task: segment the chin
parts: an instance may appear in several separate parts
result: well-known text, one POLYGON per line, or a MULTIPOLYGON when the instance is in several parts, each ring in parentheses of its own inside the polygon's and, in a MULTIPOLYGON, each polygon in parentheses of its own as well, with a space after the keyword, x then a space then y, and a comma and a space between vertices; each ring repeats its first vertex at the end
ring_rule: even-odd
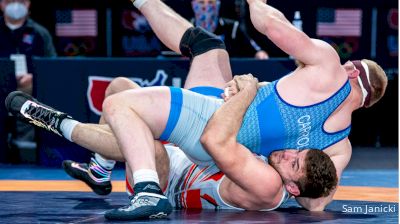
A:
POLYGON ((268 159, 269 166, 270 164, 276 171, 277 169, 277 167, 275 162, 274 159, 273 160, 270 156, 268 159))

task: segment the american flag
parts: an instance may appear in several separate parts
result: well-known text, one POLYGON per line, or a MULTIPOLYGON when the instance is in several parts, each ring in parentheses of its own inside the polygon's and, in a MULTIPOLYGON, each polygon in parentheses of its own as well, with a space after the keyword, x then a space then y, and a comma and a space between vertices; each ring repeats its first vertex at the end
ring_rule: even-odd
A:
POLYGON ((317 36, 347 36, 360 37, 362 33, 362 9, 341 9, 323 8, 319 8, 317 14, 317 36))
POLYGON ((97 10, 87 9, 89 10, 56 10, 56 36, 65 37, 80 37, 84 36, 95 37, 97 36, 97 10))

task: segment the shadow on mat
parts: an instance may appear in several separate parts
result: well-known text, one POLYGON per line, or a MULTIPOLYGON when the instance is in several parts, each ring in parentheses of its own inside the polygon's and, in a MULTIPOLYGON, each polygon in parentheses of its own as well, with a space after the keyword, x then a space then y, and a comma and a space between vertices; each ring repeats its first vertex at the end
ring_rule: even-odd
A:
POLYGON ((116 206, 110 205, 111 199, 107 198, 101 198, 81 197, 60 197, 58 198, 53 198, 56 200, 63 200, 65 204, 63 205, 69 204, 74 205, 72 209, 81 210, 91 210, 96 209, 107 210, 112 209, 116 206))

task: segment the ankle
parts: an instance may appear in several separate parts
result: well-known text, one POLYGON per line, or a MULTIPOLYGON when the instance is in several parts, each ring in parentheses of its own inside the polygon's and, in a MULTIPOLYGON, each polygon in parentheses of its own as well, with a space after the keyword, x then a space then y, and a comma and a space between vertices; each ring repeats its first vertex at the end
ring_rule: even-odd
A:
POLYGON ((95 153, 94 158, 96 161, 101 167, 107 169, 105 170, 111 171, 114 167, 116 163, 117 162, 113 160, 109 160, 105 158, 99 154, 95 153))
POLYGON ((110 181, 111 177, 111 170, 108 170, 100 165, 96 160, 96 159, 92 157, 89 166, 88 172, 91 174, 92 174, 93 178, 98 182, 110 181))
POLYGON ((145 182, 140 182, 135 184, 134 186, 134 190, 133 190, 135 194, 137 194, 141 192, 152 193, 159 194, 163 195, 163 193, 158 183, 151 181, 147 181, 145 182))
POLYGON ((66 119, 63 119, 60 125, 60 130, 63 136, 68 140, 72 142, 73 142, 72 137, 73 130, 75 129, 76 125, 78 125, 80 122, 77 121, 69 118, 64 118, 66 119))

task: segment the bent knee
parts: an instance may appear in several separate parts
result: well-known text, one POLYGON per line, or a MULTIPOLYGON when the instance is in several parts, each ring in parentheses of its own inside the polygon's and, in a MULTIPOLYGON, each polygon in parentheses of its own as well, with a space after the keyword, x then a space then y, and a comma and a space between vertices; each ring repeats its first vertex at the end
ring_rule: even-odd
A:
POLYGON ((110 115, 114 114, 117 109, 122 103, 122 98, 118 95, 120 94, 115 94, 106 98, 103 102, 102 106, 103 116, 107 119, 110 115))
POLYGON ((127 78, 123 77, 118 77, 112 80, 112 81, 107 88, 105 92, 105 96, 107 97, 116 93, 121 92, 125 90, 132 89, 140 88, 140 86, 131 80, 127 78))

